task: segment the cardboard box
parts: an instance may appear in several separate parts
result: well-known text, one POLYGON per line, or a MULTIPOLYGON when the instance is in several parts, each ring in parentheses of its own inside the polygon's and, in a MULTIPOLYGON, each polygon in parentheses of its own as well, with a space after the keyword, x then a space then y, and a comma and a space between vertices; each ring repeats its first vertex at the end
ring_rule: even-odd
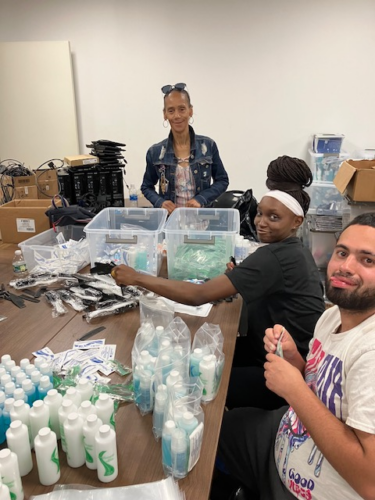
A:
POLYGON ((343 162, 338 172, 333 181, 339 191, 343 194, 345 193, 351 200, 356 201, 371 202, 375 201, 375 160, 348 160, 343 162))
POLYGON ((51 204, 50 200, 25 200, 15 200, 0 206, 0 228, 2 239, 4 243, 19 243, 50 228, 49 218, 45 214, 51 204))
POLYGON ((34 174, 28 176, 14 176, 1 175, 0 178, 1 185, 7 192, 7 197, 3 196, 4 192, 0 191, 0 205, 15 198, 32 198, 36 199, 37 197, 36 191, 32 190, 24 190, 25 187, 29 188, 36 185, 36 180, 34 174))
POLYGON ((36 198, 41 199, 50 199, 59 193, 59 186, 57 176, 57 171, 52 169, 43 170, 35 171, 36 178, 37 194, 36 198))
POLYGON ((36 186, 25 186, 23 187, 15 187, 14 192, 13 199, 38 199, 38 190, 36 186))
POLYGON ((64 158, 64 160, 69 166, 73 167, 78 166, 95 164, 99 163, 99 158, 96 156, 95 156, 87 154, 83 155, 80 155, 68 156, 64 158))

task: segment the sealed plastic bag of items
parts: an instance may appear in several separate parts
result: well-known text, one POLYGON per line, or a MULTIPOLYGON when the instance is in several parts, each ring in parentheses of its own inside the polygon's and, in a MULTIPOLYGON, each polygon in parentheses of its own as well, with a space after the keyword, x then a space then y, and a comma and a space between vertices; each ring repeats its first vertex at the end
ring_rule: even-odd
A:
POLYGON ((166 328, 170 324, 174 317, 174 309, 171 304, 167 304, 163 298, 152 294, 147 294, 147 295, 140 297, 139 303, 140 309, 140 319, 141 323, 152 321, 155 327, 160 326, 166 328))
POLYGON ((142 415, 149 413, 153 410, 155 391, 160 384, 165 384, 167 378, 173 370, 178 370, 177 376, 182 378, 188 380, 191 337, 190 331, 181 318, 175 318, 165 330, 162 326, 155 327, 151 321, 142 324, 137 333, 134 343, 132 351, 133 385, 135 401, 142 415))
POLYGON ((225 358, 223 351, 223 345, 224 339, 219 325, 204 323, 195 334, 190 359, 190 376, 193 381, 199 377, 203 385, 203 390, 202 401, 207 402, 211 401, 216 397, 220 384, 225 358))
POLYGON ((41 495, 31 496, 29 500, 104 500, 117 500, 121 498, 128 500, 185 500, 185 494, 179 490, 178 484, 170 477, 164 480, 136 485, 111 488, 94 488, 83 485, 57 485, 53 492, 41 495))
POLYGON ((194 383, 190 383, 176 382, 168 391, 168 395, 164 417, 164 422, 162 434, 162 459, 163 469, 166 475, 172 475, 175 479, 180 479, 186 476, 189 471, 193 468, 199 459, 203 436, 204 424, 204 414, 200 404, 202 395, 202 385, 199 379, 194 383))

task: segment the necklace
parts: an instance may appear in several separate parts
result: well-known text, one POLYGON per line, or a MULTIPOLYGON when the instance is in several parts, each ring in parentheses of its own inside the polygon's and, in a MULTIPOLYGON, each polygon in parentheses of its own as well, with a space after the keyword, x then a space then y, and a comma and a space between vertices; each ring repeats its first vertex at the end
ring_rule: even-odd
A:
POLYGON ((179 164, 184 163, 189 161, 189 157, 191 156, 188 156, 184 158, 177 157, 177 163, 179 164))

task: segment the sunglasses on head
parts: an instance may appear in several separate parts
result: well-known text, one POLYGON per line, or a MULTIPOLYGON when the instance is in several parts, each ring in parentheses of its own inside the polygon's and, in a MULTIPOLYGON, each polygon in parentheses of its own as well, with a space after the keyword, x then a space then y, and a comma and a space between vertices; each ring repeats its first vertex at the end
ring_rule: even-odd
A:
POLYGON ((183 90, 186 88, 186 84, 184 83, 177 83, 174 85, 166 85, 161 88, 162 91, 164 95, 167 95, 174 90, 182 91, 183 90))

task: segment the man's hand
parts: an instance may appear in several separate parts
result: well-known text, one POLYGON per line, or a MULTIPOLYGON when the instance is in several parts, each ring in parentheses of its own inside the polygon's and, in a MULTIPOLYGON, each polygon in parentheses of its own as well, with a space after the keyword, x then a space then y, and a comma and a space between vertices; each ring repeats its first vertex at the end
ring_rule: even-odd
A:
POLYGON ((172 201, 168 200, 166 201, 164 201, 161 207, 167 210, 169 215, 175 210, 176 206, 172 201))
POLYGON ((201 206, 201 205, 198 201, 193 198, 193 199, 187 201, 186 206, 186 207, 193 208, 200 208, 201 206))
POLYGON ((306 388, 306 384, 300 371, 287 361, 274 354, 269 353, 266 356, 267 361, 264 365, 265 371, 266 387, 290 403, 290 396, 296 395, 300 389, 306 388))
POLYGON ((122 285, 135 285, 136 277, 138 275, 137 271, 130 267, 125 265, 121 265, 113 268, 111 272, 112 277, 115 279, 117 285, 121 286, 122 285))
POLYGON ((304 371, 305 361, 299 352, 293 338, 289 333, 282 325, 277 324, 272 328, 266 329, 264 339, 263 338, 265 350, 269 353, 276 353, 277 345, 282 333, 281 343, 281 347, 283 354, 283 358, 298 369, 302 374, 304 371))

